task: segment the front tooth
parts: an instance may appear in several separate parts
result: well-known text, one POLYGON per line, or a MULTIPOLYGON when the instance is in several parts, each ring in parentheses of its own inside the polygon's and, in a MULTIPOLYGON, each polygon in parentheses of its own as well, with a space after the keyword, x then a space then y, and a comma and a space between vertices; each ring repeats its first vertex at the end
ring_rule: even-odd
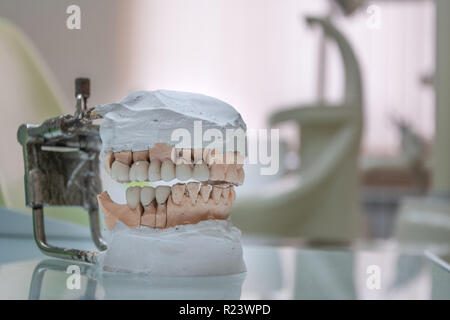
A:
POLYGON ((236 159, 237 169, 241 169, 243 166, 245 161, 245 157, 239 152, 236 152, 236 159))
POLYGON ((119 161, 114 161, 111 167, 111 175, 112 179, 117 181, 120 182, 128 182, 129 180, 129 169, 128 165, 124 164, 119 161))
POLYGON ((176 178, 182 181, 185 181, 191 178, 192 176, 192 170, 189 164, 181 164, 176 166, 176 178))
POLYGON ((149 179, 150 182, 159 181, 161 178, 161 161, 157 159, 153 159, 150 163, 148 171, 148 175, 149 179))
POLYGON ((198 164, 204 162, 203 159, 203 149, 198 148, 193 150, 193 162, 194 164, 198 164))
POLYGON ((173 186, 172 187, 172 199, 175 204, 179 205, 183 199, 185 192, 185 185, 183 184, 177 184, 173 186))
POLYGON ((192 153, 191 149, 177 149, 178 155, 176 164, 191 164, 192 162, 192 153))
POLYGON ((217 205, 219 201, 223 191, 222 188, 216 187, 215 186, 212 188, 211 197, 215 202, 217 205))
POLYGON ((191 182, 187 184, 187 189, 189 193, 189 196, 193 204, 196 202, 200 188, 200 183, 196 182, 191 182))
POLYGON ((168 159, 166 159, 162 162, 161 169, 161 176, 162 180, 168 182, 174 179, 175 177, 175 167, 172 161, 168 159))
POLYGON ((141 202, 144 207, 148 206, 155 198, 155 189, 152 187, 146 186, 142 188, 140 192, 140 198, 141 202))
POLYGON ((169 186, 159 186, 157 187, 156 188, 155 195, 157 203, 160 204, 164 204, 166 201, 171 191, 169 186))
POLYGON ((110 174, 111 170, 111 167, 114 160, 114 157, 112 151, 109 151, 102 156, 102 157, 105 170, 110 174))
POLYGON ((212 164, 210 168, 210 179, 214 181, 221 181, 225 180, 225 165, 223 164, 212 164))
POLYGON ((139 204, 140 200, 140 187, 136 187, 129 187, 126 191, 126 199, 127 203, 131 210, 132 209, 136 209, 139 204))
POLYGON ((212 186, 210 185, 202 185, 200 189, 200 192, 202 199, 205 201, 203 202, 207 202, 209 199, 212 188, 212 186))
POLYGON ((148 173, 149 163, 146 161, 138 161, 134 163, 133 164, 130 170, 130 180, 133 181, 146 181, 148 178, 148 173), (133 174, 133 179, 132 177, 133 174))
POLYGON ((193 174, 193 178, 199 181, 206 181, 208 180, 210 175, 209 173, 209 169, 205 163, 199 163, 201 164, 196 164, 194 167, 193 174))

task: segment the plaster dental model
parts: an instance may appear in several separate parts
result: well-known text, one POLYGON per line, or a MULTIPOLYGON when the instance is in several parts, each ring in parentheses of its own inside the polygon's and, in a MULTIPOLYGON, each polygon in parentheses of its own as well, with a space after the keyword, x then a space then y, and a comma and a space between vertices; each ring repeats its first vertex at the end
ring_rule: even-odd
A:
POLYGON ((103 117, 100 130, 103 147, 103 164, 112 179, 120 183, 127 183, 126 204, 116 203, 106 191, 98 195, 99 205, 103 213, 106 226, 111 232, 106 253, 102 254, 103 270, 175 276, 216 275, 241 273, 245 271, 240 240, 240 231, 231 224, 229 216, 235 197, 234 187, 242 184, 244 179, 243 162, 245 152, 239 152, 238 143, 230 143, 228 138, 221 140, 219 136, 228 137, 228 131, 239 130, 245 134, 246 126, 238 112, 228 104, 213 98, 197 94, 163 90, 159 91, 141 91, 130 94, 120 102, 96 106, 95 112, 103 117), (174 133, 181 129, 194 139, 198 139, 198 123, 204 130, 212 130, 216 135, 214 149, 200 132, 200 141, 187 144, 185 140, 182 148, 178 148, 180 141, 173 141, 174 133))

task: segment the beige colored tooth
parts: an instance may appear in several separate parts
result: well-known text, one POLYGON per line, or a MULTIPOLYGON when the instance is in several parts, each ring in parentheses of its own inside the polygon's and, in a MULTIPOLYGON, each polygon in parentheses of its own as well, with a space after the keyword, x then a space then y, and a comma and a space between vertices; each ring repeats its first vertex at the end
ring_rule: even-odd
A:
POLYGON ((197 164, 205 162, 203 160, 203 149, 197 148, 198 149, 193 149, 192 155, 193 157, 193 164, 197 164))
POLYGON ((146 186, 142 188, 140 192, 140 198, 141 202, 144 207, 148 206, 155 198, 155 190, 154 188, 149 186, 146 186))
POLYGON ((230 164, 232 165, 227 165, 225 177, 225 180, 228 182, 235 183, 235 184, 239 183, 239 176, 238 171, 236 165, 230 164))
POLYGON ((233 186, 232 188, 231 186, 230 191, 232 201, 234 201, 236 198, 236 194, 233 186))
POLYGON ((241 168, 237 169, 238 176, 238 180, 237 183, 238 185, 242 185, 244 181, 245 177, 245 173, 243 169, 244 168, 241 168))
POLYGON ((184 164, 191 164, 192 162, 192 153, 191 149, 177 149, 177 156, 176 163, 177 165, 184 164))
POLYGON ((206 202, 209 200, 210 194, 212 190, 212 186, 210 185, 202 185, 200 189, 200 194, 205 203, 206 202))
POLYGON ((172 156, 173 150, 173 146, 170 146, 164 143, 156 143, 153 147, 149 149, 149 158, 151 161, 155 159, 161 160, 161 161, 165 159, 170 159, 172 156))
POLYGON ((138 161, 133 163, 130 169, 130 181, 146 181, 148 178, 148 171, 149 163, 146 161, 138 161))
POLYGON ((188 164, 178 164, 180 165, 176 165, 176 172, 175 174, 177 179, 182 180, 180 181, 185 181, 191 178, 192 176, 192 170, 190 165, 188 164))
POLYGON ((196 182, 191 182, 187 184, 187 188, 189 195, 189 197, 194 205, 195 201, 196 202, 200 188, 200 183, 196 182))
POLYGON ((161 169, 161 179, 167 182, 168 182, 174 179, 175 177, 175 167, 172 161, 168 159, 166 159, 162 162, 161 169))
POLYGON ((165 228, 167 223, 167 208, 166 204, 158 204, 158 206, 156 212, 156 228, 165 228))
POLYGON ((173 186, 172 187, 172 199, 175 204, 179 205, 183 199, 185 194, 185 185, 183 184, 177 184, 173 186))
POLYGON ((204 150, 203 148, 202 154, 202 158, 204 163, 209 164, 208 161, 210 157, 211 149, 209 149, 205 148, 204 150))
POLYGON ((206 164, 204 163, 199 163, 194 166, 193 173, 193 178, 199 181, 206 181, 208 180, 210 175, 210 171, 206 164))
POLYGON ((131 165, 133 157, 131 150, 123 150, 125 151, 115 152, 114 153, 114 158, 124 164, 129 165, 127 166, 131 165))
POLYGON ((161 161, 157 159, 155 159, 150 162, 150 163, 148 171, 148 177, 150 182, 153 182, 161 180, 161 161))
POLYGON ((127 188, 126 193, 126 202, 130 209, 136 209, 139 204, 140 200, 140 187, 134 186, 136 187, 131 187, 127 188))
POLYGON ((169 195, 171 190, 169 186, 159 186, 157 187, 156 188, 155 195, 158 205, 163 204, 165 203, 169 195))
POLYGON ((98 202, 101 209, 104 214, 105 220, 106 225, 109 230, 113 229, 118 219, 126 225, 131 228, 135 228, 139 226, 143 210, 142 206, 138 205, 134 210, 130 209, 127 204, 118 204, 112 201, 107 192, 105 191, 97 196, 98 202))
POLYGON ((143 150, 145 151, 136 151, 132 153, 132 156, 133 162, 142 161, 148 161, 149 159, 149 151, 147 150, 143 150))
POLYGON ((222 197, 225 199, 229 199, 230 197, 230 187, 225 187, 224 189, 223 187, 222 193, 222 197))
POLYGON ((237 169, 241 169, 243 166, 245 161, 245 157, 239 152, 236 152, 236 159, 237 169))
POLYGON ((146 207, 145 208, 140 222, 142 226, 143 225, 155 228, 156 226, 156 209, 153 203, 151 203, 146 207))
POLYGON ((114 163, 114 159, 113 152, 111 151, 106 152, 108 153, 103 154, 102 158, 104 167, 107 173, 110 174, 111 174, 111 168, 113 161, 114 163))
POLYGON ((214 164, 224 164, 224 155, 220 152, 214 149, 210 151, 207 156, 206 163, 210 166, 212 166, 214 164))
POLYGON ((112 179, 117 181, 120 182, 128 182, 129 180, 129 166, 118 161, 114 161, 111 167, 111 175, 112 179))
POLYGON ((221 196, 223 192, 222 188, 218 188, 220 187, 213 186, 211 194, 211 198, 213 199, 216 204, 218 204, 221 196))
POLYGON ((210 166, 210 180, 215 181, 221 181, 225 180, 225 170, 226 168, 224 164, 214 164, 210 166))

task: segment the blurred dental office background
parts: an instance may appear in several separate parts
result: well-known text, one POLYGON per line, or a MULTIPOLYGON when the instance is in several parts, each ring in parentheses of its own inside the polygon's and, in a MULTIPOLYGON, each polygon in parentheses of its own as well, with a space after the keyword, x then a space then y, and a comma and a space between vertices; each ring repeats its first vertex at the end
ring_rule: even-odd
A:
MULTIPOLYGON (((395 251, 397 243, 420 245, 424 248, 449 247, 450 188, 448 130, 450 103, 450 65, 449 22, 450 7, 446 0, 286 0, 280 1, 242 0, 93 0, 0 0, 0 99, 2 114, 0 125, 2 156, 0 161, 1 205, 16 211, 25 211, 22 149, 16 138, 17 129, 21 123, 39 123, 60 113, 74 113, 74 78, 82 76, 91 78, 90 106, 115 101, 136 90, 168 89, 203 93, 228 102, 241 113, 249 129, 280 128, 280 170, 276 176, 260 176, 258 167, 247 165, 244 187, 237 189, 237 199, 232 218, 245 237, 295 239, 340 243, 360 239, 390 242, 379 253, 339 253, 295 252, 290 249, 270 253, 273 264, 260 268, 268 259, 258 248, 247 250, 246 260, 250 270, 254 265, 261 273, 250 273, 244 285, 247 298, 315 298, 332 291, 332 298, 428 298, 437 293, 434 272, 419 258, 398 256, 395 251), (357 275, 369 263, 379 263, 381 258, 393 289, 386 288, 376 293, 366 289, 357 275), (81 30, 71 30, 66 27, 67 7, 75 4, 81 8, 81 30), (278 277, 266 288, 260 278, 270 271, 278 277), (314 286, 314 290, 301 290, 306 284, 314 286), (262 290, 267 293, 259 297, 256 292, 262 290)), ((87 225, 87 214, 81 209, 47 208, 48 216, 87 225)), ((448 294, 447 280, 439 291, 448 294)))
MULTIPOLYGON (((3 200, 6 205, 23 209, 22 158, 20 145, 15 143, 16 128, 22 123, 36 123, 62 112, 73 112, 73 79, 78 76, 89 76, 92 81, 92 94, 88 104, 93 105, 117 100, 137 89, 169 89, 199 92, 222 99, 238 108, 250 129, 267 128, 268 117, 285 106, 313 104, 318 101, 325 101, 331 104, 343 98, 345 83, 343 67, 336 44, 326 39, 319 28, 311 28, 305 21, 306 16, 327 16, 347 39, 356 55, 360 67, 363 92, 363 126, 358 163, 359 195, 362 207, 361 214, 369 220, 368 228, 372 236, 388 237, 392 235, 400 197, 411 192, 426 192, 430 183, 429 164, 435 125, 434 92, 432 84, 435 60, 435 5, 433 0, 413 1, 349 1, 357 10, 348 15, 338 1, 202 1, 198 0, 188 1, 53 1, 2 0, 0 4, 2 24, 10 24, 22 32, 38 58, 59 104, 39 112, 33 111, 33 97, 24 106, 24 93, 28 88, 21 80, 20 64, 7 41, 3 41, 2 56, 16 62, 2 65, 1 79, 3 119, 2 124, 2 150, 7 149, 9 157, 2 160, 1 180, 3 200), (81 8, 81 30, 69 30, 66 26, 66 8, 73 3, 81 8), (409 163, 398 160, 403 156, 412 158, 409 163)), ((285 143, 282 147, 281 168, 288 170, 300 166, 298 128, 284 123, 280 134, 285 143)), ((246 182, 251 185, 252 174, 259 171, 249 168, 246 182)))

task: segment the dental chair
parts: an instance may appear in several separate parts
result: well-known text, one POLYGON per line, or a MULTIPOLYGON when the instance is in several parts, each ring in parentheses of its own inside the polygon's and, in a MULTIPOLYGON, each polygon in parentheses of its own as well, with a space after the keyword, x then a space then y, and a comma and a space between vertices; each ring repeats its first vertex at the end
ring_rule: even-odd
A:
POLYGON ((233 222, 246 234, 258 236, 289 237, 299 237, 312 241, 349 241, 357 237, 359 228, 358 157, 363 121, 363 92, 359 65, 352 49, 345 37, 338 31, 328 19, 314 18, 307 18, 308 25, 320 26, 328 38, 335 41, 341 54, 345 72, 345 89, 343 101, 337 105, 329 105, 323 102, 306 106, 292 106, 274 114, 268 119, 271 127, 291 120, 300 127, 300 145, 299 156, 301 160, 301 166, 293 172, 283 176, 272 183, 258 188, 257 193, 240 198, 238 194, 232 215, 233 222))

